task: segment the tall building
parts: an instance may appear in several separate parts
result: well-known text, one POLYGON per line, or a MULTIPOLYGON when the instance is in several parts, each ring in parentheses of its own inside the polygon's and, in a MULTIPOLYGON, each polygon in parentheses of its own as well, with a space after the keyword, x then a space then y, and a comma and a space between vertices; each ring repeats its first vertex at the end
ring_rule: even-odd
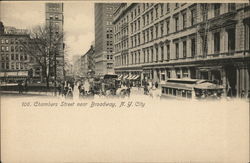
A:
MULTIPOLYGON (((63 13, 64 11, 63 3, 46 3, 46 5, 45 10, 46 26, 52 29, 51 30, 52 35, 61 34, 63 35, 63 31, 64 17, 63 13)), ((64 45, 63 38, 60 43, 60 50, 59 54, 56 54, 56 73, 57 78, 62 79, 63 79, 65 75, 64 68, 64 45)), ((55 72, 52 72, 53 77, 55 74, 55 72)), ((50 70, 54 70, 53 68, 50 70)))
POLYGON ((164 83, 168 78, 190 78, 205 79, 214 81, 225 86, 225 93, 231 96, 239 96, 246 91, 245 96, 250 89, 249 78, 250 70, 249 63, 250 59, 249 48, 249 25, 250 19, 249 4, 233 3, 218 3, 214 4, 194 3, 134 3, 130 4, 122 3, 114 14, 114 44, 115 72, 126 78, 137 78, 155 81, 164 83))
POLYGON ((120 4, 108 3, 95 3, 95 58, 94 56, 95 62, 95 74, 99 75, 101 74, 112 73, 114 72, 113 61, 113 27, 112 23, 113 19, 113 13, 119 5, 120 4))

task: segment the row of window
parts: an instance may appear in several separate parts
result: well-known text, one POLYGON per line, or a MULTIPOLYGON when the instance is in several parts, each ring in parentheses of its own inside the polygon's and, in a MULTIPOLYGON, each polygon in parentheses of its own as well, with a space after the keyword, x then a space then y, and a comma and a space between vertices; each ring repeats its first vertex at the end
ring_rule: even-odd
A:
POLYGON ((4 69, 13 69, 11 70, 18 69, 16 70, 21 69, 21 70, 24 69, 28 69, 28 64, 26 63, 15 63, 11 62, 13 63, 5 62, 7 63, 2 62, 1 64, 1 68, 4 69))
POLYGON ((9 46, 1 46, 1 52, 10 52, 8 51, 15 52, 13 51, 17 52, 21 51, 20 52, 24 51, 24 49, 21 45, 20 47, 18 46, 11 46, 9 50, 9 46))
MULTIPOLYGON (((17 39, 1 39, 1 44, 19 44, 19 40, 17 39)), ((22 42, 25 44, 28 42, 24 41, 22 42)))
MULTIPOLYGON (((116 63, 118 65, 136 64, 141 63, 147 63, 156 61, 156 62, 170 59, 170 45, 168 44, 167 43, 165 47, 164 44, 159 44, 161 45, 157 45, 142 49, 142 57, 141 56, 140 50, 134 51, 136 52, 131 52, 130 57, 128 53, 120 58, 118 56, 116 63), (129 57, 131 58, 130 61, 132 62, 129 62, 129 57), (166 55, 164 58, 164 54, 166 55), (143 59, 142 61, 141 58, 143 59)), ((187 58, 187 50, 188 52, 187 40, 177 41, 179 40, 175 41, 174 40, 175 59, 183 58, 187 58), (181 45, 182 47, 182 51, 180 51, 180 47, 181 45), (180 52, 181 52, 182 56, 180 56, 180 52)), ((228 50, 230 51, 234 51, 235 49, 235 28, 231 28, 227 30, 228 36, 228 50)), ((214 50, 214 54, 219 53, 221 49, 220 42, 221 42, 220 38, 220 32, 215 32, 213 35, 214 50)), ((196 37, 192 36, 190 39, 190 51, 191 57, 193 57, 197 56, 197 41, 196 37)), ((203 39, 207 39, 207 35, 206 37, 203 37, 202 44, 203 52, 204 50, 203 55, 207 55, 207 43, 208 42, 203 39)))
POLYGON ((18 54, 11 54, 9 57, 9 54, 3 55, 5 54, 1 54, 1 59, 2 61, 7 60, 7 61, 10 60, 24 60, 24 61, 28 60, 28 56, 26 54, 22 55, 18 54))

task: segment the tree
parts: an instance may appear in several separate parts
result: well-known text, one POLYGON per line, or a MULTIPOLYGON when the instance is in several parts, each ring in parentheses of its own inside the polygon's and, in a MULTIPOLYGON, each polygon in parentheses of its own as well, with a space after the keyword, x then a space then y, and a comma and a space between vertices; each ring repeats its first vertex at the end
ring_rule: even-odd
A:
MULTIPOLYGON (((64 49, 63 45, 64 33, 57 30, 50 24, 49 26, 38 26, 30 31, 29 36, 27 41, 21 40, 19 41, 22 46, 23 46, 25 51, 32 57, 34 58, 36 63, 41 66, 42 70, 42 78, 46 77, 45 78, 47 87, 49 87, 49 82, 53 72, 54 70, 54 76, 56 79, 57 67, 57 57, 61 55, 58 55, 63 53, 64 49)), ((63 68, 64 66, 64 60, 63 62, 63 68)))

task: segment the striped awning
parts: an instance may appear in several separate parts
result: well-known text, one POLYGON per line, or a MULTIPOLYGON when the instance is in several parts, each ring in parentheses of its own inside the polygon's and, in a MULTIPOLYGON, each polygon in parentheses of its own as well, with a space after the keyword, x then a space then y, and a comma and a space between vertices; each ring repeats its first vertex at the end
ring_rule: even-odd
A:
POLYGON ((126 79, 131 80, 133 77, 133 75, 128 75, 130 76, 126 79))
POLYGON ((126 75, 122 78, 125 79, 126 79, 130 76, 128 75, 126 75))
POLYGON ((118 76, 118 80, 121 80, 123 76, 122 74, 118 76))
POLYGON ((132 80, 137 80, 140 76, 139 75, 135 75, 132 80))

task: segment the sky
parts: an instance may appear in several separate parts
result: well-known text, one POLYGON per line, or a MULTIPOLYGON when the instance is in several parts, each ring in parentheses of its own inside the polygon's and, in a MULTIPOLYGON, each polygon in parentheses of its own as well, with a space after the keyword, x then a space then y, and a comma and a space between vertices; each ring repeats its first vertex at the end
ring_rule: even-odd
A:
MULTIPOLYGON (((64 23, 65 41, 67 48, 67 52, 70 60, 74 55, 81 55, 85 53, 89 49, 91 44, 94 40, 94 2, 89 2, 77 1, 75 2, 64 2, 64 23)), ((2 1, 0 4, 0 19, 5 26, 13 26, 17 28, 26 29, 31 29, 39 25, 43 25, 45 22, 45 1, 34 2, 34 1, 30 2, 26 1, 24 2, 20 1, 12 2, 2 1)))

